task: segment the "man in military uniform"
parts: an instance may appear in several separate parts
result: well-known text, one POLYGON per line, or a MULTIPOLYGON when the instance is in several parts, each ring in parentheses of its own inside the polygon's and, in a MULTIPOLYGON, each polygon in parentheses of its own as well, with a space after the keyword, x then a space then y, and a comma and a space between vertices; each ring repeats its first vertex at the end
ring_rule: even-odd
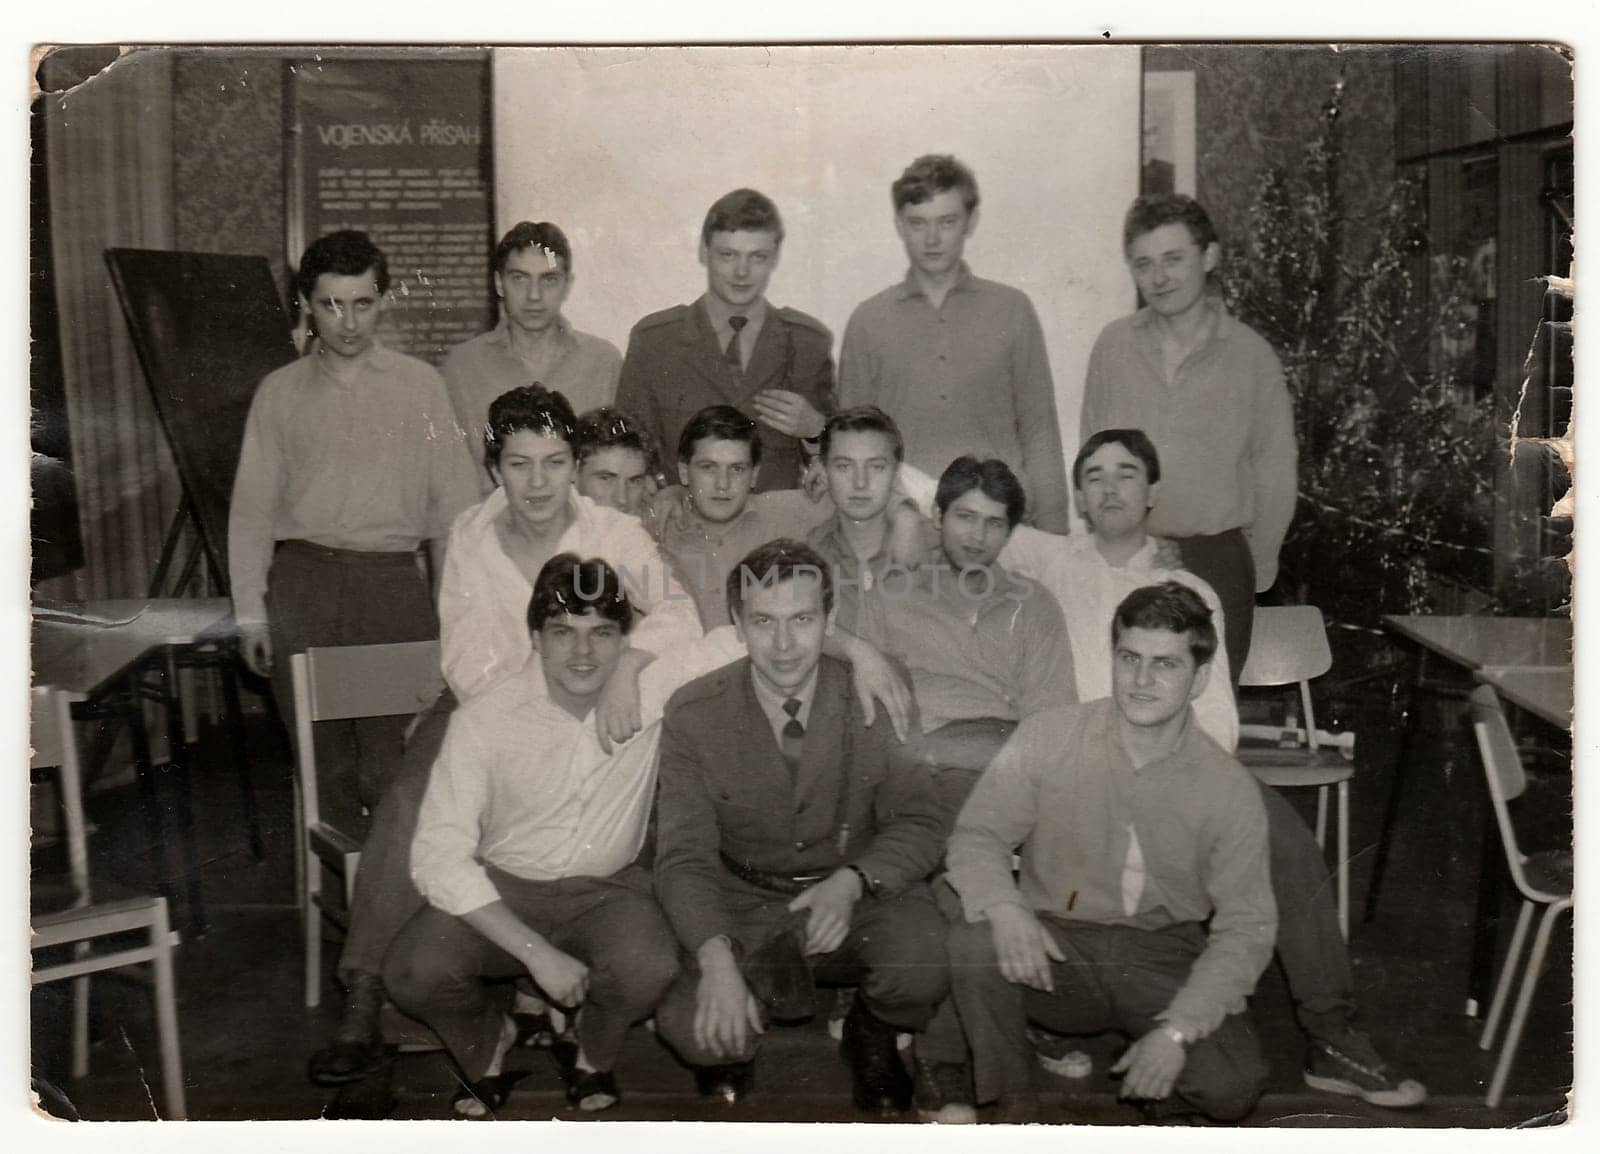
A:
POLYGON ((852 668, 821 653, 833 591, 825 561, 797 541, 779 540, 756 548, 728 576, 728 604, 749 656, 686 685, 667 703, 660 754, 655 881, 658 897, 687 957, 656 1014, 660 1036, 692 1065, 701 1093, 734 1101, 748 1090, 757 1036, 769 1021, 804 1018, 815 1010, 813 980, 860 987, 842 1032, 858 1107, 884 1115, 909 1109, 913 1083, 897 1055, 896 1032, 924 1029, 948 989, 940 915, 923 880, 943 853, 944 817, 924 770, 912 762, 883 719, 869 725, 854 698, 852 668))
POLYGON ((703 225, 698 258, 707 271, 707 292, 692 304, 677 306, 646 316, 633 327, 622 369, 616 406, 640 419, 658 446, 676 446, 685 423, 701 409, 718 404, 733 405, 761 424, 763 466, 757 491, 798 488, 804 464, 803 442, 816 439, 834 405, 831 332, 818 320, 794 309, 770 306, 765 297, 768 282, 778 263, 784 230, 777 208, 769 198, 753 189, 738 189, 714 202, 703 225))

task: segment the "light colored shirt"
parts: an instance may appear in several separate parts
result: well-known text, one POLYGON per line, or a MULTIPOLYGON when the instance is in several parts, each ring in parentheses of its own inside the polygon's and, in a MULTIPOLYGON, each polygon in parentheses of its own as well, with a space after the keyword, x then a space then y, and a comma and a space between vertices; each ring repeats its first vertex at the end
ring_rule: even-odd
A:
POLYGON ((890 586, 897 593, 903 591, 910 578, 908 569, 892 566, 887 546, 888 530, 873 556, 863 559, 857 555, 840 527, 838 516, 833 516, 812 530, 806 540, 829 565, 834 583, 834 624, 882 652, 894 651, 894 639, 891 635, 884 591, 891 568, 896 572, 890 586))
POLYGON ((992 580, 984 581, 974 573, 963 586, 960 572, 944 564, 925 564, 912 573, 892 571, 881 585, 881 600, 886 612, 891 652, 908 666, 925 734, 953 721, 981 718, 1017 720, 1044 709, 1078 701, 1071 648, 1063 615, 1054 598, 1038 585, 997 565, 991 567, 992 580))
POLYGON ((275 540, 302 539, 333 548, 372 552, 405 552, 446 534, 454 517, 476 499, 478 490, 442 379, 429 364, 376 344, 359 359, 351 379, 336 378, 315 343, 311 352, 265 376, 251 401, 233 487, 228 536, 230 585, 239 624, 258 624, 267 620, 264 598, 275 540))
POLYGON ((725 583, 731 569, 758 546, 779 538, 805 539, 812 528, 835 512, 833 504, 826 496, 816 503, 799 490, 779 490, 753 494, 738 515, 726 523, 710 522, 689 509, 679 521, 670 521, 660 528, 661 548, 672 564, 675 575, 693 599, 702 627, 708 631, 730 623, 725 583))
POLYGON ((875 404, 893 416, 905 440, 906 459, 935 477, 962 454, 1002 458, 1024 483, 1031 517, 1040 528, 1063 533, 1070 531, 1070 507, 1053 384, 1041 327, 1029 298, 1020 290, 973 276, 963 263, 960 278, 937 309, 908 273, 905 280, 864 301, 852 314, 843 337, 838 374, 840 407, 875 404))
MULTIPOLYGON (((533 651, 526 617, 533 587, 502 547, 494 523, 507 509, 504 489, 497 489, 479 504, 463 512, 451 530, 439 595, 442 671, 452 690, 463 702, 484 692, 505 677, 522 669, 533 651)), ((555 553, 572 552, 582 559, 601 558, 617 570, 633 607, 643 615, 629 634, 630 645, 664 657, 703 634, 690 596, 669 577, 666 561, 637 518, 602 505, 571 490, 568 500, 573 520, 556 545, 555 553)))
POLYGON ((741 368, 747 367, 767 315, 768 307, 764 296, 748 307, 733 308, 711 293, 706 293, 701 298, 719 346, 725 355, 731 341, 738 339, 741 368), (745 317, 746 323, 737 333, 730 321, 731 317, 736 315, 745 317))
POLYGON ((482 465, 483 433, 492 401, 513 388, 539 383, 566 396, 576 415, 595 407, 613 404, 623 359, 617 347, 605 339, 575 330, 563 316, 556 319, 554 361, 538 376, 511 346, 509 323, 503 316, 496 328, 451 348, 441 368, 459 424, 469 432, 471 454, 486 487, 491 484, 482 465))
POLYGON ((1089 360, 1080 425, 1081 439, 1108 428, 1142 428, 1156 448, 1161 466, 1161 493, 1145 527, 1151 534, 1173 537, 1211 535, 1237 528, 1243 530, 1255 561, 1257 592, 1270 588, 1276 577, 1279 551, 1297 503, 1297 453, 1291 401, 1278 357, 1265 340, 1213 301, 1210 333, 1203 345, 1183 361, 1169 385, 1152 313, 1148 308, 1108 324, 1096 341, 1089 360))
POLYGON ((610 876, 634 860, 643 844, 654 793, 662 712, 671 693, 690 680, 746 655, 730 626, 676 650, 671 660, 655 661, 640 674, 641 731, 607 755, 600 750, 593 715, 580 719, 551 701, 539 660, 458 709, 452 716, 422 804, 411 852, 411 873, 419 891, 433 906, 459 917, 500 898, 484 866, 488 865, 529 880, 610 876))
POLYGON ((817 673, 815 669, 802 685, 791 693, 780 693, 767 685, 756 673, 752 665, 751 680, 757 702, 767 717, 779 748, 783 747, 783 732, 791 718, 784 706, 789 700, 797 700, 799 704, 792 718, 804 728, 808 723, 817 683, 817 673))
POLYGON ((1266 814, 1257 782, 1190 720, 1171 755, 1136 769, 1123 744, 1115 702, 1103 700, 1026 717, 978 782, 959 816, 947 850, 949 875, 969 921, 980 921, 998 904, 1011 903, 1061 919, 1150 930, 1211 918, 1207 945, 1167 1008, 1157 1015, 1193 1039, 1210 1034, 1226 1016, 1240 1011, 1273 953, 1278 918, 1270 878, 1266 814), (1125 903, 1125 885, 1140 889, 1131 913, 1125 903), (1020 881, 1012 878, 1012 853, 1020 845, 1020 881))
POLYGON ((1111 631, 1116 608, 1126 596, 1138 588, 1171 580, 1195 590, 1211 610, 1219 642, 1206 685, 1193 704, 1198 725, 1223 749, 1234 750, 1238 739, 1238 717, 1226 649, 1219 641, 1225 634, 1222 606, 1209 584, 1188 571, 1160 568, 1155 565, 1156 541, 1151 539, 1123 566, 1113 566, 1101 555, 1091 534, 1063 537, 1019 526, 1002 552, 1001 559, 1010 569, 1032 578, 1054 595, 1066 619, 1080 701, 1111 697, 1113 661, 1111 631))

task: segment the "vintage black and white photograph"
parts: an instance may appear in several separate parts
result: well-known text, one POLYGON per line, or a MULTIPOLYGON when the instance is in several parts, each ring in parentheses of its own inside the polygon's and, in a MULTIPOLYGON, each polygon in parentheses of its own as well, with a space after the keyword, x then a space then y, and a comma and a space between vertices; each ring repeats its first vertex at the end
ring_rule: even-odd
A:
POLYGON ((1501 1129, 1566 1125, 1574 1108, 1573 759, 1574 50, 1546 43, 1128 42, 516 46, 335 44, 39 45, 29 59, 31 492, 28 1093, 41 1120, 343 1120, 358 1144, 366 1120, 806 1122, 1000 1126, 1501 1129))

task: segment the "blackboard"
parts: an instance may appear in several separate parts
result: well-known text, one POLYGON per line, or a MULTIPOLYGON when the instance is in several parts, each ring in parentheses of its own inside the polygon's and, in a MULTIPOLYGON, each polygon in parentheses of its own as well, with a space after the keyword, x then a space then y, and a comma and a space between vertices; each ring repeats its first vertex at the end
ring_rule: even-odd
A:
POLYGON ((137 353, 208 556, 217 575, 227 575, 227 525, 232 486, 250 404, 257 385, 266 374, 296 358, 289 322, 265 256, 154 251, 112 248, 106 251, 106 258, 137 353))

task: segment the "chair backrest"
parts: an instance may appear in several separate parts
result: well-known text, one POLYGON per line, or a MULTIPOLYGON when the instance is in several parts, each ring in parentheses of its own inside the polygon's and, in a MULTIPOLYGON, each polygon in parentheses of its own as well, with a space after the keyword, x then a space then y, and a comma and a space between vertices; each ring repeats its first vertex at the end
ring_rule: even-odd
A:
POLYGON ((1239 678, 1240 686, 1277 686, 1312 680, 1327 672, 1332 667, 1332 656, 1328 645, 1324 620, 1320 610, 1313 606, 1259 606, 1254 611, 1251 646, 1239 678))
POLYGON ((356 646, 312 648, 291 657, 291 676, 295 714, 295 752, 302 793, 302 810, 306 827, 318 825, 314 730, 314 722, 412 714, 432 703, 444 685, 441 669, 439 641, 427 641, 356 646))
POLYGON ((1497 692, 1492 686, 1482 685, 1473 691, 1469 698, 1473 727, 1509 868, 1518 887, 1525 891, 1528 887, 1522 868, 1522 856, 1507 803, 1521 796, 1526 790, 1527 778, 1497 692))
POLYGON ((30 697, 30 769, 56 768, 58 773, 70 878, 80 902, 88 902, 90 898, 86 826, 82 800, 82 777, 71 713, 71 701, 64 692, 45 686, 33 688, 30 697))

